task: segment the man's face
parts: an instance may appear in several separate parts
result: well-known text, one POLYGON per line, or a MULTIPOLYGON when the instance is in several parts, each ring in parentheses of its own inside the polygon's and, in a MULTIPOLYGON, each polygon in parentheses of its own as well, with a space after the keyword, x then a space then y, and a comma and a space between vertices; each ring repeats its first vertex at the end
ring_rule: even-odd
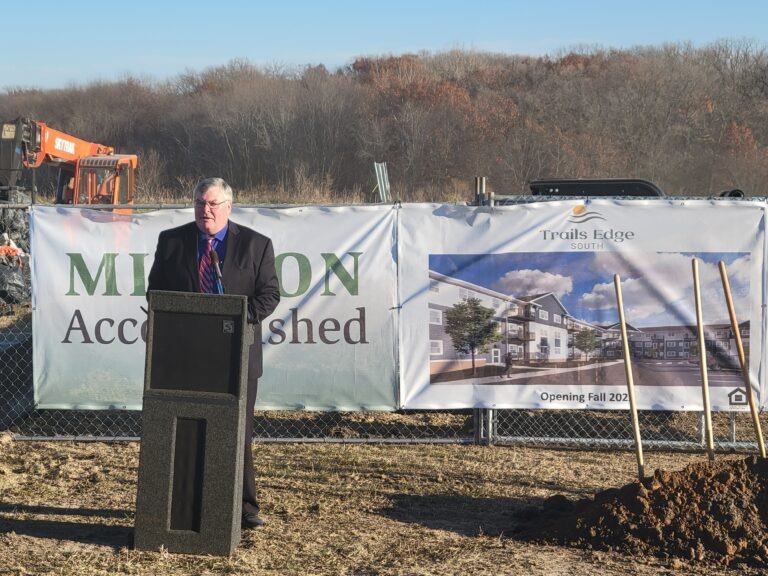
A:
POLYGON ((209 187, 201 196, 198 196, 195 200, 195 220, 199 230, 209 235, 214 235, 224 228, 228 221, 231 210, 231 203, 226 200, 223 192, 219 186, 209 187))

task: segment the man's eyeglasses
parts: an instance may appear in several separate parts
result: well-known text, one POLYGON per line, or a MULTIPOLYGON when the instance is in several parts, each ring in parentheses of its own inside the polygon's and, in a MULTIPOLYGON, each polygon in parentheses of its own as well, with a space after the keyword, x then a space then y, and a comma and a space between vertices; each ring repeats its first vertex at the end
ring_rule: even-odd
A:
POLYGON ((194 203, 195 208, 199 210, 203 210, 207 207, 212 211, 217 211, 221 206, 227 202, 227 200, 223 200, 219 202, 207 202, 200 200, 196 200, 194 203))

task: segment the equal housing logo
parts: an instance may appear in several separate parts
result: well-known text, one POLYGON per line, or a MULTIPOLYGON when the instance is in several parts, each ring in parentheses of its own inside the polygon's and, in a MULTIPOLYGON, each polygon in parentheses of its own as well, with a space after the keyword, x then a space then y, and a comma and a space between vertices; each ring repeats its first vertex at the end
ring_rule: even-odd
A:
POLYGON ((610 249, 611 245, 621 244, 636 239, 636 233, 632 230, 625 230, 603 225, 602 222, 608 222, 607 218, 598 211, 589 209, 583 203, 571 208, 566 221, 572 225, 564 229, 544 229, 540 231, 543 241, 557 241, 570 240, 569 246, 570 250, 603 250, 610 249))

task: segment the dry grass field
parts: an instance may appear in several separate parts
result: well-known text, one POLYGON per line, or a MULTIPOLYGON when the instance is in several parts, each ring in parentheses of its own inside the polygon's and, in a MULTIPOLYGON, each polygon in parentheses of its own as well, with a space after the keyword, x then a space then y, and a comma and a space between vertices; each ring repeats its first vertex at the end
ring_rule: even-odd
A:
MULTIPOLYGON (((632 452, 574 451, 492 446, 431 445, 255 444, 254 449, 266 528, 245 534, 233 557, 225 558, 136 551, 131 548, 139 443, 20 442, 0 434, 0 574, 268 575, 418 575, 517 574, 566 575, 760 574, 744 566, 725 568, 654 557, 634 557, 619 553, 522 542, 513 537, 517 511, 558 493, 574 499, 635 480, 635 458, 632 452)), ((659 468, 672 471, 706 458, 702 454, 647 453, 647 473, 659 468)))

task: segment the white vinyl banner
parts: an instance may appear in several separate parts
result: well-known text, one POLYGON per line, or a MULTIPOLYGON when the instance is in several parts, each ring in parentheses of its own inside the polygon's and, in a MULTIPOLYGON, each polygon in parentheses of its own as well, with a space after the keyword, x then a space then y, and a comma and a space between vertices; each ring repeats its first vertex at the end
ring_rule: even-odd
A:
MULTIPOLYGON (((347 207, 233 208, 231 219, 265 234, 273 240, 282 296, 278 309, 266 321, 263 330, 265 371, 259 382, 258 409, 306 409, 317 410, 394 409, 397 403, 396 350, 396 315, 395 208, 388 206, 347 207)), ((90 409, 113 408, 140 409, 142 404, 146 327, 146 278, 151 267, 159 231, 192 221, 193 209, 164 210, 141 215, 123 215, 94 210, 36 206, 31 210, 34 392, 37 407, 90 409)))
POLYGON ((627 383, 615 286, 618 277, 623 295, 629 353, 639 410, 702 410, 701 348, 698 341, 692 260, 697 258, 708 378, 713 410, 747 409, 746 392, 739 367, 737 341, 740 336, 747 358, 753 390, 764 400, 765 206, 762 202, 742 201, 602 200, 545 202, 492 208, 440 205, 404 205, 399 220, 399 274, 401 302, 401 404, 408 409, 467 408, 571 408, 624 409, 628 407, 627 383), (738 335, 732 330, 718 264, 725 263, 738 322, 738 335))

